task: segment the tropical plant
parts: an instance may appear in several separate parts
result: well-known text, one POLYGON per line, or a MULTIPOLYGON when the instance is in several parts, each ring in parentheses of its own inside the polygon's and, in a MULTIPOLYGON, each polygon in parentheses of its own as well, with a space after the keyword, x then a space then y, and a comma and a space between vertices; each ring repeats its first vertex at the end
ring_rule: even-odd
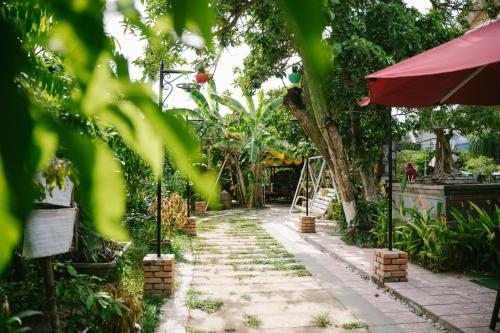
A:
POLYGON ((215 101, 227 107, 234 113, 230 115, 231 120, 231 127, 238 135, 242 144, 242 162, 248 162, 250 166, 247 175, 248 191, 247 206, 262 205, 263 203, 262 191, 264 183, 263 177, 264 173, 262 162, 267 151, 271 148, 275 149, 280 149, 272 137, 267 131, 265 127, 265 117, 272 111, 281 106, 283 101, 282 97, 278 97, 269 101, 265 102, 263 91, 259 91, 257 95, 257 104, 255 104, 253 97, 245 93, 246 105, 246 109, 239 101, 227 96, 211 95, 215 101))
POLYGON ((500 170, 500 165, 495 164, 495 159, 484 156, 480 156, 476 157, 472 157, 465 161, 464 168, 465 170, 485 177, 487 181, 491 180, 492 176, 491 176, 494 171, 500 170))

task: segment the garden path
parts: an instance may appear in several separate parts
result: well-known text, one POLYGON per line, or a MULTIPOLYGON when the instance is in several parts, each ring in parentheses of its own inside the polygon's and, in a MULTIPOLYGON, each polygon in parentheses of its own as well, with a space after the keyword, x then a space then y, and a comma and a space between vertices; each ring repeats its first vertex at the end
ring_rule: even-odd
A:
MULTIPOLYGON (((191 288, 187 294, 186 304, 190 307, 187 332, 323 332, 343 332, 342 324, 357 322, 357 318, 324 287, 318 278, 311 275, 304 266, 296 262, 292 255, 262 228, 260 219, 235 215, 230 217, 212 218, 199 224, 199 235, 194 242, 194 267, 191 288), (329 327, 319 328, 321 324, 329 327)), ((367 331, 363 328, 356 331, 367 331)))
MULTIPOLYGON (((287 207, 275 207, 262 210, 240 210, 220 212, 198 224, 199 237, 194 239, 194 262, 191 286, 184 301, 191 307, 188 313, 186 331, 196 333, 225 332, 343 332, 342 324, 356 321, 368 324, 368 329, 358 329, 358 331, 385 332, 440 332, 428 319, 412 312, 410 308, 347 267, 344 263, 321 251, 301 238, 299 234, 287 227, 286 222, 298 217, 287 212, 287 207), (316 327, 327 319, 333 324, 325 328, 316 327)), ((171 332, 162 329, 161 333, 171 332)))

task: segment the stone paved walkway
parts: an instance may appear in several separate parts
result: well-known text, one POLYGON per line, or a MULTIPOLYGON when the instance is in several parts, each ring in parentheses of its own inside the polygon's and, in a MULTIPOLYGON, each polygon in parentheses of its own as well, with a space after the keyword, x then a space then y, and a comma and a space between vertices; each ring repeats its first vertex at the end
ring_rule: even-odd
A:
MULTIPOLYGON (((351 311, 335 298, 317 277, 312 276, 305 267, 296 261, 291 254, 262 228, 260 220, 247 217, 234 216, 213 218, 200 224, 198 229, 199 235, 194 241, 194 267, 191 288, 188 292, 186 301, 190 308, 186 332, 275 332, 279 333, 296 332, 341 332, 348 331, 341 328, 342 324, 358 321, 351 311), (330 322, 327 328, 319 328, 321 318, 330 322)), ((357 329, 358 333, 367 329, 357 329)))
MULTIPOLYGON (((435 273, 413 264, 409 264, 408 271, 408 282, 386 283, 385 285, 389 291, 412 306, 416 310, 424 313, 440 323, 451 331, 473 333, 492 332, 488 327, 496 295, 496 291, 480 286, 470 281, 468 276, 458 273, 435 273)), ((330 234, 334 229, 332 224, 318 222, 316 234, 301 234, 301 237, 318 248, 337 260, 343 262, 368 279, 371 274, 371 263, 374 249, 363 249, 345 244, 339 237, 330 234)), ((275 207, 274 210, 283 211, 282 222, 288 226, 290 230, 297 230, 298 214, 286 214, 288 211, 287 207, 275 207)), ((500 333, 500 324, 495 331, 500 333)))
POLYGON ((220 332, 274 332, 278 333, 296 332, 351 332, 342 328, 342 324, 355 322, 366 323, 369 327, 353 330, 357 332, 442 332, 441 328, 434 325, 426 318, 416 314, 407 306, 352 270, 344 263, 321 251, 301 238, 298 233, 287 227, 286 222, 295 216, 288 214, 285 206, 261 210, 228 211, 198 225, 199 237, 194 239, 194 262, 191 279, 187 276, 183 277, 183 285, 191 285, 185 295, 176 295, 175 300, 170 302, 170 314, 180 314, 170 329, 164 323, 169 315, 164 316, 161 333, 180 332, 179 322, 186 322, 186 332, 197 333, 220 332), (317 327, 326 318, 332 323, 327 328, 317 327), (181 300, 190 307, 186 318, 181 300), (176 312, 175 307, 181 310, 176 312))

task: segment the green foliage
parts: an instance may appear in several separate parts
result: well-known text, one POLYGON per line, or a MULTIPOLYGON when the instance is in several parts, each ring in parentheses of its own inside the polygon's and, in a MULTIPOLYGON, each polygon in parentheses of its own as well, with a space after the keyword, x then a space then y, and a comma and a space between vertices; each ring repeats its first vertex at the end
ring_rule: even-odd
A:
POLYGON ((255 329, 259 329, 262 325, 262 320, 261 320, 255 315, 248 314, 244 314, 244 318, 246 325, 250 327, 255 329))
POLYGON ((209 313, 213 313, 217 311, 222 307, 224 303, 222 301, 218 300, 204 299, 200 298, 201 294, 200 292, 193 289, 190 289, 187 293, 186 306, 191 309, 198 309, 205 312, 209 313))
POLYGON ((467 171, 472 172, 476 174, 485 176, 487 181, 490 181, 492 177, 491 176, 492 173, 500 169, 500 165, 496 165, 494 158, 489 158, 485 156, 481 156, 471 158, 465 161, 464 169, 467 171))
MULTIPOLYGON (((411 260, 425 267, 435 271, 441 271, 453 269, 473 269, 489 273, 497 273, 500 269, 496 247, 495 228, 500 227, 500 210, 497 206, 494 212, 489 213, 470 202, 470 209, 466 211, 452 211, 452 215, 457 224, 449 224, 445 218, 438 213, 439 218, 432 218, 430 209, 421 211, 416 208, 405 209, 401 208, 402 219, 394 219, 395 226, 394 243, 400 250, 407 251, 411 260)), ((385 219, 381 219, 372 231, 379 245, 385 246, 387 232, 385 219)))
POLYGON ((366 323, 358 321, 352 321, 342 324, 342 328, 348 330, 359 329, 363 328, 367 328, 368 326, 366 323))
POLYGON ((349 225, 345 220, 345 218, 339 220, 339 225, 342 239, 349 244, 353 244, 364 247, 368 247, 375 246, 380 240, 376 238, 376 235, 381 235, 385 232, 381 229, 385 227, 383 222, 387 204, 386 200, 381 200, 378 202, 370 202, 363 200, 357 200, 358 213, 355 219, 353 219, 349 225), (375 235, 374 233, 374 228, 377 228, 375 235))
POLYGON ((316 315, 314 315, 312 319, 315 325, 319 327, 328 327, 332 325, 332 322, 330 318, 330 313, 328 312, 323 312, 316 315))
POLYGON ((120 299, 113 298, 110 293, 99 289, 100 278, 77 273, 73 266, 69 264, 60 264, 56 266, 56 271, 64 274, 64 278, 60 279, 56 282, 56 295, 64 315, 65 331, 80 331, 87 328, 95 330, 99 330, 104 327, 108 327, 111 332, 120 332, 127 327, 120 327, 123 322, 121 318, 125 316, 129 310, 120 299))
POLYGON ((396 174, 402 178, 406 178, 406 174, 405 169, 407 163, 412 163, 416 170, 419 176, 423 176, 426 167, 429 163, 434 155, 434 151, 430 150, 401 150, 396 153, 396 174))
MULTIPOLYGON (((120 225, 125 209, 125 188, 120 167, 106 143, 108 133, 115 131, 129 147, 149 165, 154 175, 162 173, 164 147, 169 153, 172 161, 184 175, 189 176, 200 193, 208 197, 214 182, 209 174, 203 175, 192 165, 199 153, 195 137, 177 116, 159 112, 149 87, 140 83, 131 83, 128 76, 128 66, 124 58, 115 52, 113 43, 105 33, 103 23, 104 1, 81 2, 75 1, 56 1, 52 3, 13 1, 1 6, 0 13, 3 46, 7 49, 2 67, 1 89, 6 111, 0 114, 0 195, 0 225, 3 231, 0 237, 0 271, 4 267, 20 237, 20 231, 31 210, 36 191, 31 184, 34 175, 50 162, 58 149, 72 162, 79 179, 80 204, 88 209, 97 230, 106 237, 124 240, 128 235, 120 225), (82 125, 93 131, 82 130, 82 125)), ((211 10, 206 0, 196 1, 197 10, 187 13, 184 1, 174 1, 168 14, 178 33, 186 27, 199 31, 210 45, 211 10)), ((166 24, 152 28, 144 25, 132 2, 126 1, 118 3, 118 10, 124 15, 127 26, 155 40, 159 32, 168 33, 173 25, 166 24)))
POLYGON ((11 315, 9 303, 6 297, 2 304, 2 308, 0 311, 0 332, 5 333, 19 333, 29 331, 31 327, 23 326, 22 319, 30 317, 37 315, 41 315, 42 313, 38 311, 29 310, 18 313, 14 315, 11 315))

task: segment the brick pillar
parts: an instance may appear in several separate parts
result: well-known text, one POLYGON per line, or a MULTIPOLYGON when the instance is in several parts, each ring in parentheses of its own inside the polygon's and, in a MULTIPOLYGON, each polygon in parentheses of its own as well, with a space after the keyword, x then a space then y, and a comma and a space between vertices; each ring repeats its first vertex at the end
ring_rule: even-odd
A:
POLYGON ((315 217, 313 216, 300 216, 299 219, 299 232, 304 233, 315 233, 315 217))
POLYGON ((143 258, 144 278, 144 292, 159 295, 168 296, 174 293, 174 268, 175 260, 173 254, 162 254, 160 258, 155 254, 148 254, 143 258))
POLYGON ((376 249, 374 258, 373 269, 373 278, 381 283, 388 282, 407 282, 408 256, 406 252, 395 249, 391 251, 387 249, 376 249))
POLYGON ((207 207, 206 201, 196 201, 195 204, 195 215, 198 216, 204 216, 206 212, 206 205, 207 207))
POLYGON ((186 223, 182 229, 185 233, 191 236, 196 236, 197 234, 196 221, 196 217, 188 217, 186 223))

